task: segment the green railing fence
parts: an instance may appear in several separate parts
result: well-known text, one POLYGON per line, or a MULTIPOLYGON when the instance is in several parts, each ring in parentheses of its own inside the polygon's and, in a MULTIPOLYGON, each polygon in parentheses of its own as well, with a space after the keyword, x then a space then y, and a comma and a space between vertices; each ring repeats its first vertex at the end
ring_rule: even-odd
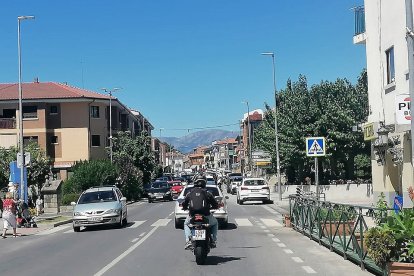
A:
POLYGON ((375 226, 374 220, 387 216, 385 211, 372 207, 333 203, 328 201, 321 201, 314 197, 292 195, 289 196, 290 216, 292 225, 294 229, 327 247, 331 250, 341 254, 345 259, 349 259, 360 265, 361 269, 367 269, 378 275, 385 275, 385 272, 372 261, 367 254, 366 248, 364 244, 364 235, 369 228, 375 226))

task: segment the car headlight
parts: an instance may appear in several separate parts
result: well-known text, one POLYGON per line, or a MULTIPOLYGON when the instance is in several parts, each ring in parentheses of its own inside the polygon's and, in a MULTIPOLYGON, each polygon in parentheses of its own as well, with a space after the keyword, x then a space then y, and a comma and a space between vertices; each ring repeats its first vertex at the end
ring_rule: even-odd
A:
POLYGON ((114 213, 119 215, 121 212, 121 210, 119 209, 110 209, 105 212, 103 213, 105 214, 109 214, 114 213))
POLYGON ((85 214, 82 212, 75 212, 74 211, 73 216, 82 216, 85 214))

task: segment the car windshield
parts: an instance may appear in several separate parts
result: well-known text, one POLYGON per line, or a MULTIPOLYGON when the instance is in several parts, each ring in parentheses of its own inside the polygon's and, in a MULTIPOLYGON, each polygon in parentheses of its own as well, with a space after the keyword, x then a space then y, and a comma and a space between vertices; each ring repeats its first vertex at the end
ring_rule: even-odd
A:
POLYGON ((233 179, 232 177, 232 181, 234 181, 238 182, 242 181, 242 177, 234 177, 233 179))
POLYGON ((245 186, 260 186, 265 185, 265 184, 264 180, 259 180, 255 179, 257 180, 246 180, 244 183, 245 186))
MULTIPOLYGON (((219 193, 218 189, 214 187, 206 187, 206 190, 211 193, 212 193, 212 195, 216 197, 216 196, 220 196, 219 193)), ((184 193, 184 197, 185 196, 195 187, 190 187, 186 189, 184 193)))
POLYGON ((160 188, 167 188, 169 187, 168 183, 164 182, 154 182, 151 187, 152 188, 157 188, 155 189, 160 188))
POLYGON ((108 190, 106 191, 97 191, 84 193, 80 198, 78 202, 78 204, 87 204, 91 203, 108 202, 116 201, 117 199, 115 194, 112 190, 108 190))

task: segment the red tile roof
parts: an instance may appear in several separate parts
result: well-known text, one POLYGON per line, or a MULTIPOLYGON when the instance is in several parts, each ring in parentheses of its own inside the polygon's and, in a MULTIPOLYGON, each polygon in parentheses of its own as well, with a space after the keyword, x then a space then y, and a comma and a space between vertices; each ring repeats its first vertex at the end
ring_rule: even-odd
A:
POLYGON ((236 139, 234 138, 227 138, 229 139, 221 140, 216 142, 216 145, 229 144, 234 144, 238 143, 236 139))
MULTIPOLYGON (((109 99, 109 96, 102 94, 78 88, 64 84, 53 82, 35 82, 33 83, 23 83, 22 86, 23 99, 34 99, 38 100, 43 99, 59 99, 82 98, 90 98, 105 99, 109 99)), ((0 101, 5 100, 18 100, 18 83, 10 84, 6 84, 2 83, 4 84, 0 84, 0 101)))

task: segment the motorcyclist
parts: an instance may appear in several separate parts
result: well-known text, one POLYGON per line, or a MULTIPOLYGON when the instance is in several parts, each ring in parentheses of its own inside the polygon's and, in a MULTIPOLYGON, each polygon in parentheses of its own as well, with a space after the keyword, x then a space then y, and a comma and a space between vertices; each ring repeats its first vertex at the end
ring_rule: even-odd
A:
POLYGON ((184 230, 186 243, 185 245, 185 249, 189 249, 192 244, 190 237, 191 237, 191 231, 188 225, 192 216, 196 213, 192 207, 193 199, 195 202, 195 197, 201 194, 205 196, 206 208, 204 212, 197 211, 197 213, 208 217, 209 222, 212 236, 212 240, 210 245, 212 248, 216 247, 217 236, 218 228, 218 223, 216 218, 211 214, 210 209, 218 209, 218 203, 214 197, 210 192, 206 190, 206 177, 200 174, 194 181, 194 187, 186 196, 182 204, 184 210, 189 210, 189 213, 184 223, 184 230), (206 191, 203 193, 199 191, 206 191))

